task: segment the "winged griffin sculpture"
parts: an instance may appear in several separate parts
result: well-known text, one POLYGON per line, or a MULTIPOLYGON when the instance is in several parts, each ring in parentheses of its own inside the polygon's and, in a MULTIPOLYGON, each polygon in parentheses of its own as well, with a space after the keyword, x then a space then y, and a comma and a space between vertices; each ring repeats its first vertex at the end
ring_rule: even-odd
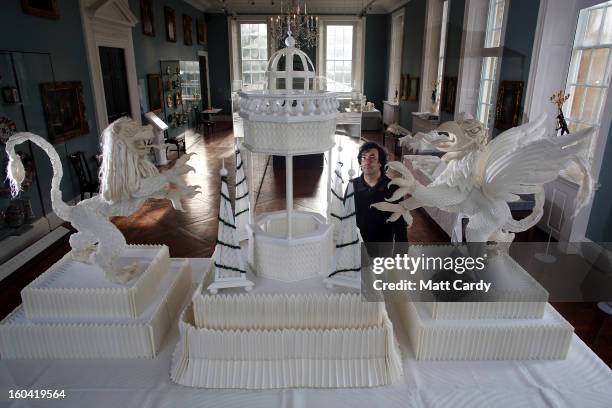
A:
POLYGON ((440 160, 447 165, 432 183, 426 186, 415 180, 409 169, 399 162, 390 162, 387 166, 401 174, 389 183, 399 187, 388 201, 396 201, 407 195, 411 196, 398 203, 383 202, 374 204, 375 208, 393 213, 388 221, 394 221, 402 215, 409 225, 413 222, 409 211, 424 206, 436 207, 451 212, 465 214, 469 219, 466 229, 467 242, 512 242, 515 233, 524 231, 535 225, 543 215, 544 195, 543 185, 556 179, 562 170, 573 162, 580 171, 581 177, 574 215, 592 198, 593 181, 584 161, 579 155, 592 132, 592 128, 561 136, 550 136, 544 126, 546 115, 537 120, 508 130, 488 142, 481 122, 470 118, 461 118, 456 122, 446 122, 429 135, 417 134, 415 138, 424 140, 446 153, 440 160), (512 218, 508 202, 520 200, 519 194, 535 194, 535 207, 529 216, 519 221, 512 218))
POLYGON ((9 160, 7 172, 13 196, 18 194, 25 175, 24 167, 15 151, 16 146, 29 140, 40 147, 50 159, 53 171, 53 177, 51 183, 51 194, 52 208, 57 216, 70 223, 78 231, 69 237, 73 258, 86 262, 90 261, 104 270, 108 280, 118 283, 125 283, 131 278, 135 270, 135 265, 120 267, 116 263, 126 247, 126 240, 119 230, 108 218, 115 216, 127 216, 139 209, 149 197, 170 199, 175 209, 182 210, 181 199, 194 197, 199 191, 199 186, 188 186, 181 176, 194 169, 186 164, 192 154, 187 154, 178 159, 173 167, 166 171, 160 172, 149 159, 147 154, 150 147, 146 142, 154 137, 150 126, 143 126, 128 118, 121 118, 108 126, 102 133, 102 163, 100 171, 100 194, 71 206, 63 201, 60 186, 63 175, 62 163, 54 147, 40 136, 27 132, 15 133, 5 145, 9 160))

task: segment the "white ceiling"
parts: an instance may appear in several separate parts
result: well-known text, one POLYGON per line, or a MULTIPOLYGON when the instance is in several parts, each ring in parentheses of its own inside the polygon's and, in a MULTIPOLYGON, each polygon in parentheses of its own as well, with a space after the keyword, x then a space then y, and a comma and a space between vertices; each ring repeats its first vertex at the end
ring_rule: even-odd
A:
MULTIPOLYGON (((308 13, 319 14, 340 14, 357 15, 364 9, 366 5, 371 4, 367 11, 369 13, 388 13, 396 9, 410 0, 307 0, 307 9, 308 13)), ((205 12, 224 12, 224 7, 229 13, 244 14, 274 14, 280 12, 281 0, 184 0, 188 3, 205 12)), ((286 5, 290 0, 283 0, 286 5)))

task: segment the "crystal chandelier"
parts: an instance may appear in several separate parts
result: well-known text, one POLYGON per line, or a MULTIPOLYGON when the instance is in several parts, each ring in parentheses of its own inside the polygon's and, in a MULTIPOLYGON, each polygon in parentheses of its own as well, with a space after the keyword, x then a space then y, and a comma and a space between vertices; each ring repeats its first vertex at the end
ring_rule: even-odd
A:
POLYGON ((317 45, 318 37, 318 16, 309 15, 307 9, 306 0, 289 0, 287 1, 281 1, 281 12, 276 16, 270 17, 268 23, 271 38, 277 47, 281 47, 289 32, 295 40, 295 46, 298 48, 311 48, 317 45))

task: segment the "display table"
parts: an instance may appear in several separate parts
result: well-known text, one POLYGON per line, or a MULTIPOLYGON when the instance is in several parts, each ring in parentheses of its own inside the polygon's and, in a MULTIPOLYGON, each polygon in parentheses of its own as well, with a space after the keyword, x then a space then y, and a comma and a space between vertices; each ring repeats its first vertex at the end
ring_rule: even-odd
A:
POLYGON ((382 116, 380 111, 376 109, 372 109, 371 111, 362 111, 362 131, 375 131, 380 130, 382 122, 382 116))
MULTIPOLYGON (((171 355, 178 340, 178 331, 175 327, 165 340, 160 353, 156 359, 108 360, 0 360, 0 406, 17 407, 221 407, 281 407, 344 406, 353 408, 378 406, 393 407, 467 406, 472 407, 527 407, 609 407, 612 400, 612 371, 574 334, 567 360, 558 361, 416 362, 407 344, 403 326, 395 313, 395 305, 389 305, 388 309, 403 353, 404 375, 399 382, 391 386, 363 389, 286 389, 258 391, 190 388, 177 385, 171 382, 169 375, 171 355), (8 389, 65 389, 66 398, 55 400, 8 400, 8 389)), ((204 269, 210 260, 194 259, 192 263, 195 279, 204 269)))

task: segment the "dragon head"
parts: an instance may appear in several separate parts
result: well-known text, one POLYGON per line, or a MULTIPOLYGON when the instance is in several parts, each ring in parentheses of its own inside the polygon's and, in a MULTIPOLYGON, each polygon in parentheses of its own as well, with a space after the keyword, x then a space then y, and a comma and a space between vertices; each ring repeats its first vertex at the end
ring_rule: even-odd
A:
POLYGON ((449 136, 429 141, 439 150, 448 154, 445 156, 448 161, 449 158, 456 159, 470 152, 475 151, 482 150, 486 144, 487 135, 484 129, 484 125, 479 121, 466 114, 460 114, 456 121, 445 122, 438 127, 435 132, 438 136, 445 133, 449 136))

